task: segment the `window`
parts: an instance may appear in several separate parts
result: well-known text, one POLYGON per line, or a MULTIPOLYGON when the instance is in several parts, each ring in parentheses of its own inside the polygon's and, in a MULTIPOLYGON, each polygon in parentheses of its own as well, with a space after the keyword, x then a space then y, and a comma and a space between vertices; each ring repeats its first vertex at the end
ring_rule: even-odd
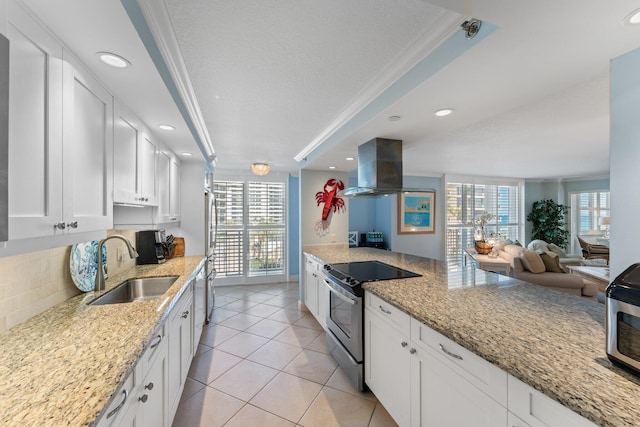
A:
POLYGON ((608 224, 600 218, 606 218, 610 217, 610 193, 607 191, 593 191, 591 192, 582 192, 570 193, 571 205, 570 221, 572 252, 576 253, 580 253, 580 247, 577 242, 576 235, 580 237, 589 243, 602 243, 607 244, 608 224))
POLYGON ((228 283, 246 283, 245 278, 255 278, 249 282, 257 283, 269 275, 274 281, 281 280, 286 273, 286 182, 274 182, 243 180, 214 180, 214 191, 217 202, 218 228, 216 247, 216 268, 218 277, 234 279, 228 283))
POLYGON ((463 256, 463 248, 474 246, 474 227, 468 224, 472 219, 486 212, 491 213, 496 216, 485 228, 486 236, 493 234, 503 239, 518 240, 522 227, 520 202, 521 184, 517 182, 513 183, 466 183, 461 180, 447 182, 446 254, 447 262, 451 265, 460 264, 463 256))

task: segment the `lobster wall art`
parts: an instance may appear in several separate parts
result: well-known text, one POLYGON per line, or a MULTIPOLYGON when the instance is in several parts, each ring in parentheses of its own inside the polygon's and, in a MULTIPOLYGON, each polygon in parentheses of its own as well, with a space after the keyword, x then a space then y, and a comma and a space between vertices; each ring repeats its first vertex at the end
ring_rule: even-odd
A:
POLYGON ((337 196, 337 192, 344 189, 345 187, 343 182, 332 178, 327 181, 324 186, 322 191, 317 192, 315 196, 318 207, 319 205, 324 204, 322 211, 321 219, 316 222, 315 227, 315 232, 321 237, 329 234, 330 218, 331 211, 335 212, 345 211, 345 204, 343 199, 337 196))

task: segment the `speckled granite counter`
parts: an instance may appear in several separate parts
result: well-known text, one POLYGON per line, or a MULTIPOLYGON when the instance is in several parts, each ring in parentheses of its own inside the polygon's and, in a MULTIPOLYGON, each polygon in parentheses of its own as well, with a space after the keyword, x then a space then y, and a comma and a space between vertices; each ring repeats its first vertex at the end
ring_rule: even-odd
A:
POLYGON ((304 251, 327 263, 377 260, 422 274, 419 278, 366 283, 363 287, 512 375, 598 425, 619 427, 640 425, 640 379, 612 365, 607 358, 605 343, 605 305, 585 299, 565 294, 471 267, 463 267, 449 271, 444 262, 386 251, 366 248, 343 249, 312 247, 304 251))
POLYGON ((204 264, 203 257, 183 257, 172 259, 161 265, 139 266, 109 278, 106 283, 107 290, 132 277, 176 275, 180 276, 163 297, 126 304, 86 306, 98 293, 89 292, 70 299, 11 329, 0 335, 0 426, 59 426, 66 425, 81 426, 93 424, 102 409, 109 403, 111 396, 125 379, 152 336, 153 332, 182 293, 183 287, 204 264))

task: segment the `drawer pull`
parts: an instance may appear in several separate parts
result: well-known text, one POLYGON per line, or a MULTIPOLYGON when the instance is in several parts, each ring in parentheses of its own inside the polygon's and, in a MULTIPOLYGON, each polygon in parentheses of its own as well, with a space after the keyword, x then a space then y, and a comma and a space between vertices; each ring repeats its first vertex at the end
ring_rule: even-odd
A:
POLYGON ((459 360, 463 360, 463 357, 449 351, 441 344, 439 344, 440 347, 443 352, 449 356, 459 360))
POLYGON ((107 414, 106 418, 108 419, 109 418, 116 414, 124 405, 128 397, 128 393, 127 390, 123 390, 124 397, 123 398, 123 399, 119 405, 107 414))
POLYGON ((406 341, 403 341, 401 344, 402 347, 405 348, 409 345, 408 344, 406 341))
POLYGON ((184 312, 183 312, 181 316, 183 318, 187 318, 189 314, 189 310, 188 310, 184 312))
POLYGON ((160 343, 162 340, 162 336, 160 335, 156 335, 158 336, 154 337, 158 339, 158 341, 150 346, 151 349, 153 349, 157 347, 160 343))
POLYGON ((145 387, 144 388, 149 390, 153 390, 154 387, 154 383, 152 382, 148 383, 150 384, 145 385, 145 387))
POLYGON ((142 402, 143 403, 147 402, 148 398, 148 396, 149 395, 145 394, 141 396, 138 400, 142 402))
POLYGON ((412 355, 416 353, 418 351, 414 348, 411 348, 409 352, 411 353, 409 354, 413 354, 412 355))
POLYGON ((389 314, 390 316, 391 312, 390 310, 386 310, 382 305, 379 305, 379 308, 383 313, 388 314, 389 314))

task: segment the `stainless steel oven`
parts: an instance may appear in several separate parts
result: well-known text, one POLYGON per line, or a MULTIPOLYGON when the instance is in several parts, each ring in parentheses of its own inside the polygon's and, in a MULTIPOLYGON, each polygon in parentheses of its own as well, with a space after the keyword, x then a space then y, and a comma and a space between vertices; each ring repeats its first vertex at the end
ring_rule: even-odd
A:
POLYGON ((363 355, 364 351, 363 340, 363 297, 355 295, 343 289, 329 278, 323 278, 326 289, 326 306, 327 342, 330 352, 342 368, 346 375, 359 390, 364 390, 364 382, 363 355))

